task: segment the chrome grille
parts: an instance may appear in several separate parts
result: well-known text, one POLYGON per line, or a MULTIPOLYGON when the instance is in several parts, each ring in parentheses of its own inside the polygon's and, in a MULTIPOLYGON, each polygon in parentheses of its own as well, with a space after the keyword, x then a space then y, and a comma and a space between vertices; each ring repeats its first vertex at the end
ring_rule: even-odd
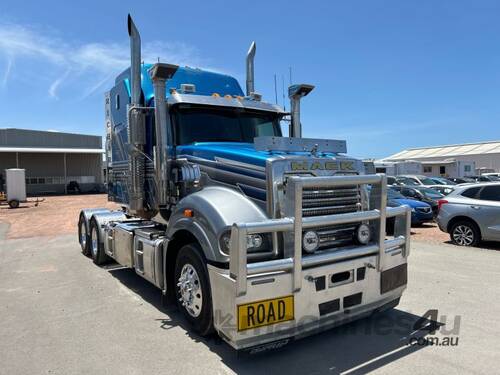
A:
POLYGON ((355 212, 361 209, 361 196, 359 187, 355 185, 339 188, 308 188, 303 190, 302 203, 302 213, 303 217, 355 212))

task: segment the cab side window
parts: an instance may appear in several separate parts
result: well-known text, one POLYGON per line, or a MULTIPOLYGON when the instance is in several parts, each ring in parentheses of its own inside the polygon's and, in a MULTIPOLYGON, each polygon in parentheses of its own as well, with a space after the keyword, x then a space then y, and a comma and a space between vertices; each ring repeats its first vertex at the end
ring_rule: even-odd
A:
POLYGON ((500 186, 485 186, 481 191, 479 197, 479 199, 483 200, 496 201, 500 201, 500 186))

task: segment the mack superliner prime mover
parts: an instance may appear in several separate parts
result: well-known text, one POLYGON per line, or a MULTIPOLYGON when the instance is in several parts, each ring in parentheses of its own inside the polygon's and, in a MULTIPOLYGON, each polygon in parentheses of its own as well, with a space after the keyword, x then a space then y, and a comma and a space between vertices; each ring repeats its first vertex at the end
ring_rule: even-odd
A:
POLYGON ((310 84, 291 85, 288 90, 292 109, 288 114, 279 106, 263 101, 254 88, 254 59, 256 47, 253 42, 246 57, 246 90, 245 94, 235 78, 219 73, 164 63, 142 64, 139 32, 129 15, 128 28, 131 45, 131 66, 116 78, 114 87, 105 95, 106 151, 109 200, 119 204, 123 210, 85 209, 79 215, 79 240, 82 252, 99 265, 112 259, 123 266, 135 269, 136 273, 161 289, 166 301, 175 301, 194 330, 202 335, 215 332, 235 349, 256 350, 278 347, 294 339, 396 306, 406 286, 411 215, 408 207, 386 208, 386 177, 382 174, 365 174, 362 161, 346 156, 346 141, 301 138, 300 100, 314 88, 310 84), (394 236, 386 236, 385 224, 388 217, 395 217, 394 236), (289 125, 288 138, 282 135, 281 124, 289 125))

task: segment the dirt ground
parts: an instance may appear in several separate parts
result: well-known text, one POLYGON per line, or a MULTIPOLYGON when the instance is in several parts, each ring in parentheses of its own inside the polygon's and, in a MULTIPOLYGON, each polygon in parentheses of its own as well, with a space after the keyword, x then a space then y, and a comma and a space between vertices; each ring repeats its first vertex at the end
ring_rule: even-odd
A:
POLYGON ((47 236, 52 237, 63 234, 72 234, 77 232, 77 224, 79 211, 83 208, 93 208, 104 207, 112 209, 118 208, 117 204, 107 201, 107 194, 97 194, 93 195, 79 195, 51 196, 40 198, 37 205, 36 198, 28 198, 28 202, 22 203, 20 207, 16 209, 10 209, 8 205, 0 205, 0 222, 7 223, 9 227, 5 237, 8 239, 47 236))
MULTIPOLYGON (((51 237, 56 235, 76 233, 78 216, 79 211, 83 208, 91 208, 104 207, 117 210, 118 206, 114 203, 108 202, 106 194, 97 194, 93 195, 79 195, 57 196, 44 197, 42 202, 39 202, 36 206, 36 198, 30 198, 27 203, 23 203, 19 209, 11 209, 6 205, 0 205, 0 222, 9 223, 9 228, 5 237, 8 239, 47 236, 51 237)), ((412 240, 434 243, 441 243, 449 241, 449 235, 440 231, 435 222, 412 228, 412 240)))

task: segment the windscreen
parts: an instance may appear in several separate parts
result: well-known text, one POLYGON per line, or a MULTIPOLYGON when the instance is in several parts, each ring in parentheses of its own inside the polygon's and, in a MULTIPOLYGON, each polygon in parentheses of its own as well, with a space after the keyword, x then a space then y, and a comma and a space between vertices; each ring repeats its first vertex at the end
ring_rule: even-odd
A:
POLYGON ((176 143, 179 145, 191 144, 197 142, 242 142, 253 143, 255 137, 264 136, 281 136, 281 131, 279 121, 279 115, 271 112, 260 112, 229 108, 231 109, 212 107, 190 107, 178 107, 173 115, 174 119, 176 139, 176 143))

